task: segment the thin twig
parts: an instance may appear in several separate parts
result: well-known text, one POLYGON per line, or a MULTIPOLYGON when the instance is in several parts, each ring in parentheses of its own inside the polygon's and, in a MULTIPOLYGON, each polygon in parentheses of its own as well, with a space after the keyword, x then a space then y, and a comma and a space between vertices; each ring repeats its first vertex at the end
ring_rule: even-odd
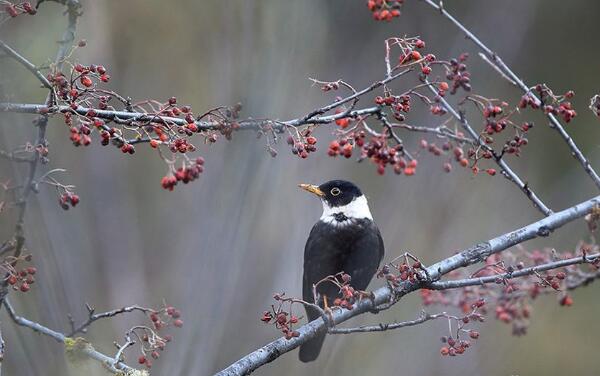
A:
POLYGON ((124 313, 135 311, 140 311, 146 313, 152 311, 151 309, 135 305, 120 308, 109 311, 95 314, 95 310, 88 305, 87 307, 88 311, 88 317, 86 321, 77 326, 74 326, 72 330, 67 336, 72 336, 78 333, 83 332, 94 322, 101 319, 114 317, 119 314, 124 313))
POLYGON ((21 64, 32 73, 33 73, 42 84, 45 88, 52 90, 52 86, 46 77, 40 72, 38 68, 27 59, 21 55, 16 51, 2 41, 0 39, 0 49, 4 50, 8 55, 21 64))
POLYGON ((426 312, 422 312, 420 316, 416 319, 408 321, 388 323, 383 323, 375 325, 366 325, 357 327, 347 328, 330 328, 328 331, 329 334, 348 334, 355 333, 378 332, 397 329, 418 325, 428 321, 440 318, 447 318, 448 315, 446 313, 434 314, 427 314, 426 312))

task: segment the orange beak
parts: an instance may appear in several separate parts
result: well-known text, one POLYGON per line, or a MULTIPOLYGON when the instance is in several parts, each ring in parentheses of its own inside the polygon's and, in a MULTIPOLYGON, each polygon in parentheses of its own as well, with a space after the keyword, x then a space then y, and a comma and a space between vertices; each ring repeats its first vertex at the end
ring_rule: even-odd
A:
POLYGON ((310 184, 299 184, 299 187, 303 189, 320 197, 324 197, 325 195, 319 188, 318 186, 310 184))

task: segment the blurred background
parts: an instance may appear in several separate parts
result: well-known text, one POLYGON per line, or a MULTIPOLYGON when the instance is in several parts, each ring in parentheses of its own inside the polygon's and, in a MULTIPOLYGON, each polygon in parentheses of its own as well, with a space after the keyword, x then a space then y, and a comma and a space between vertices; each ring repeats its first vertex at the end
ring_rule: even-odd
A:
MULTIPOLYGON (((197 154, 206 157, 206 171, 197 182, 168 193, 158 184, 167 167, 148 147, 139 147, 133 157, 95 143, 88 148, 72 148, 64 125, 58 117, 49 123, 50 168, 66 168, 61 181, 75 184, 83 202, 67 213, 59 207, 54 189, 44 189, 32 200, 27 212, 27 246, 38 269, 37 282, 31 292, 11 296, 18 312, 60 332, 69 330, 68 312, 78 321, 86 319, 86 302, 103 311, 129 304, 160 306, 164 300, 182 310, 185 324, 152 369, 155 375, 209 375, 280 335, 273 327, 259 322, 260 313, 271 305, 274 291, 300 296, 304 241, 321 212, 321 203, 296 187, 299 182, 319 183, 334 178, 352 179, 368 195, 373 213, 385 240, 388 260, 409 249, 428 265, 463 248, 541 218, 522 194, 502 177, 477 176, 457 167, 450 175, 442 171, 442 159, 423 154, 416 176, 377 175, 374 165, 325 156, 332 129, 319 129, 319 151, 303 161, 292 155, 283 143, 278 158, 271 158, 254 134, 241 132, 212 146, 199 145, 197 154)), ((317 1, 238 0, 224 1, 84 1, 77 36, 89 42, 71 60, 106 65, 112 77, 109 87, 135 100, 152 98, 164 101, 173 95, 199 112, 217 106, 243 102, 243 117, 295 118, 333 100, 311 84, 308 76, 330 81, 342 78, 360 89, 384 76, 384 38, 419 35, 440 59, 471 51, 470 66, 475 93, 516 102, 521 95, 479 59, 472 45, 450 24, 422 2, 408 0, 401 17, 388 24, 373 21, 364 1, 317 1)), ((481 338, 465 355, 451 359, 439 357, 440 337, 446 333, 445 321, 390 332, 329 338, 317 363, 301 364, 295 351, 256 371, 260 375, 396 374, 411 375, 490 375, 595 374, 600 367, 598 330, 590 321, 600 316, 598 285, 576 290, 572 308, 560 308, 554 295, 537 300, 528 336, 513 338, 510 327, 491 318, 480 328, 481 338)), ((545 0, 470 1, 446 0, 444 5, 503 57, 530 84, 545 82, 559 94, 571 89, 577 92, 573 102, 580 115, 566 127, 595 166, 600 168, 600 123, 587 108, 590 97, 599 90, 599 51, 589 38, 600 33, 600 2, 545 0)), ((555 211, 596 195, 593 185, 540 114, 527 111, 527 118, 537 123, 522 157, 508 162, 555 211)), ((50 375, 83 374, 66 362, 62 348, 51 339, 14 325, 2 309, 0 323, 7 346, 3 369, 9 375, 50 375)), ((21 16, 1 26, 1 38, 39 65, 53 57, 66 21, 61 5, 44 3, 35 17, 21 16)), ((0 80, 7 98, 14 102, 43 103, 46 93, 29 73, 9 58, 0 59, 0 80)), ((99 351, 114 354, 113 341, 122 341, 126 329, 145 320, 142 314, 132 313, 94 324, 87 337, 99 351)), ((0 148, 10 150, 33 138, 32 115, 0 115, 0 148)), ((421 311, 420 298, 415 293, 382 315, 358 317, 347 325, 413 319, 421 311)), ((527 243, 528 248, 547 246, 570 251, 587 233, 581 220, 565 227, 548 239, 527 243)), ((0 161, 1 180, 21 181, 25 175, 23 168, 0 161)), ((7 209, 0 216, 0 239, 7 239, 13 232, 15 211, 7 209)), ((417 109, 409 118, 413 124, 434 126, 438 120, 417 109)), ((416 151, 420 135, 401 134, 410 150, 416 151)), ((397 91, 414 83, 398 81, 392 85, 397 91)), ((133 365, 139 354, 131 349, 126 359, 133 365)), ((104 372, 98 367, 84 374, 99 375, 104 372)), ((370 288, 383 285, 376 279, 370 288)))

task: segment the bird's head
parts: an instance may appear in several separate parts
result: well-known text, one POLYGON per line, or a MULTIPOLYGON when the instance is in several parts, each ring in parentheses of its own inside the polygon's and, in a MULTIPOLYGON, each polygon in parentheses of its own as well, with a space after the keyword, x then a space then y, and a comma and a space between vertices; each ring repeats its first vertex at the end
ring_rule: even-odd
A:
POLYGON ((372 218, 367 202, 366 198, 358 187, 354 184, 348 181, 342 180, 331 180, 320 185, 304 184, 298 185, 303 189, 316 195, 321 199, 323 206, 323 214, 320 220, 343 222, 344 218, 349 219, 372 218))

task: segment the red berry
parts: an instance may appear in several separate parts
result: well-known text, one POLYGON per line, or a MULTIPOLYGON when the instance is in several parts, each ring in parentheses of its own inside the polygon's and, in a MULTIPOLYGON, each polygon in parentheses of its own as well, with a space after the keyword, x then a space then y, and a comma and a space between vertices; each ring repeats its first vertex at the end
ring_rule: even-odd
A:
POLYGON ((69 196, 69 201, 70 201, 72 206, 75 207, 80 201, 80 199, 78 195, 73 194, 69 196))
POLYGON ((82 76, 81 76, 80 80, 81 84, 85 86, 86 87, 91 87, 93 83, 91 79, 86 75, 82 76))
POLYGON ((180 319, 176 319, 173 323, 174 326, 180 328, 183 326, 183 321, 180 319))
POLYGON ((570 306, 573 304, 573 300, 570 295, 566 295, 561 298, 559 303, 560 303, 561 306, 570 306))
POLYGON ((141 355, 143 356, 141 356, 138 358, 138 362, 139 364, 143 364, 146 363, 147 360, 145 356, 141 355))
POLYGON ((5 6, 5 10, 10 16, 14 18, 15 17, 19 14, 18 13, 14 5, 9 3, 9 4, 5 6))
POLYGON ((23 282, 20 287, 20 291, 25 292, 29 291, 30 290, 30 286, 27 282, 23 282))
POLYGON ((10 285, 15 285, 17 282, 17 278, 16 276, 11 274, 8 278, 7 281, 10 285))

